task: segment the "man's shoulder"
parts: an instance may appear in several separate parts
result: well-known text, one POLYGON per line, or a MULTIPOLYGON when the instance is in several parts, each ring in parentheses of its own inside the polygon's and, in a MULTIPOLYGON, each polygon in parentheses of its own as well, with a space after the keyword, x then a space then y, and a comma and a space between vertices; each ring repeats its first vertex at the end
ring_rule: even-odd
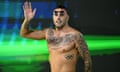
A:
POLYGON ((48 33, 49 31, 53 31, 55 30, 51 28, 48 28, 44 29, 45 33, 48 33))
POLYGON ((76 35, 81 35, 82 34, 81 31, 76 30, 78 29, 71 28, 71 32, 75 34, 76 35))

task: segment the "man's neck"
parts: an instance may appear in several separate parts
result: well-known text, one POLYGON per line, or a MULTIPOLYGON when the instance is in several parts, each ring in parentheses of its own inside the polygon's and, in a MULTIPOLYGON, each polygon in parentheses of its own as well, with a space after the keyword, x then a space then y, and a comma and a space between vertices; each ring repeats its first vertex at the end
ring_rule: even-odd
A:
POLYGON ((67 23, 66 25, 60 28, 56 28, 56 31, 66 31, 69 27, 69 25, 67 23))

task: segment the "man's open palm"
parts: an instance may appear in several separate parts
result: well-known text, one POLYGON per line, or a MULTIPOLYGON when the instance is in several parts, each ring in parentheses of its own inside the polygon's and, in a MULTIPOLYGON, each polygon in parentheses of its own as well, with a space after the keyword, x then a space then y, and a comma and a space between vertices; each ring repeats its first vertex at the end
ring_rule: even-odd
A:
POLYGON ((25 19, 29 21, 33 18, 36 12, 36 7, 32 12, 32 9, 31 2, 26 1, 23 6, 24 14, 25 19))

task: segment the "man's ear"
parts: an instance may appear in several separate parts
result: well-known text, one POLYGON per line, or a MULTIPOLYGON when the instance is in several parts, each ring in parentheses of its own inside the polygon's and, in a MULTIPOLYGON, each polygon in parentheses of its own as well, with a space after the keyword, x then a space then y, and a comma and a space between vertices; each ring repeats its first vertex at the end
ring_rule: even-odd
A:
POLYGON ((69 20, 69 15, 67 15, 67 23, 69 20))

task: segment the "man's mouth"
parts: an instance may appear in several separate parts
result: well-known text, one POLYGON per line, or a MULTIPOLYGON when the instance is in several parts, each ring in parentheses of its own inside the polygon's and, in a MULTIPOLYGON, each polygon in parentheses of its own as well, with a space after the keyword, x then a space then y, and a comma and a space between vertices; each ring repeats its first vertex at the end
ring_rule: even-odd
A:
POLYGON ((57 20, 56 23, 60 24, 62 21, 61 20, 57 20))

